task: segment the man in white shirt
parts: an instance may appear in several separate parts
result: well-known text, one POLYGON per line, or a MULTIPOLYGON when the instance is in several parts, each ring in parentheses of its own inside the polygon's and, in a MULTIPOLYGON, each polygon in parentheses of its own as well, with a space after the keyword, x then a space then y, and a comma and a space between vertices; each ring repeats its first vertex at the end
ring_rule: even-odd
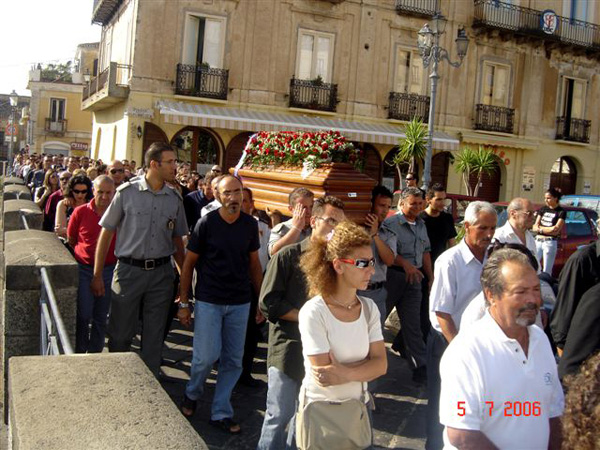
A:
POLYGON ((515 198, 509 202, 507 209, 508 219, 504 225, 495 231, 493 240, 503 243, 513 243, 525 245, 531 251, 534 256, 536 255, 536 247, 535 238, 529 230, 531 229, 535 220, 535 211, 532 204, 528 199, 522 198, 515 198))
POLYGON ((447 449, 461 448, 492 449, 551 449, 560 448, 560 418, 564 409, 564 397, 550 343, 541 329, 533 325, 541 304, 539 280, 526 255, 515 249, 504 248, 494 252, 486 263, 480 279, 490 309, 485 316, 468 330, 462 332, 451 342, 443 356, 440 368, 442 383, 440 402, 440 420, 445 425, 444 442, 447 449))
POLYGON ((426 450, 440 449, 443 445, 442 438, 443 427, 439 421, 439 405, 440 385, 439 362, 448 344, 458 333, 462 314, 471 300, 481 292, 480 277, 486 251, 492 240, 497 220, 496 210, 488 202, 476 201, 470 203, 466 210, 464 219, 465 237, 460 243, 441 254, 435 264, 434 281, 430 294, 430 319, 432 327, 427 343, 428 394, 427 431, 426 450))

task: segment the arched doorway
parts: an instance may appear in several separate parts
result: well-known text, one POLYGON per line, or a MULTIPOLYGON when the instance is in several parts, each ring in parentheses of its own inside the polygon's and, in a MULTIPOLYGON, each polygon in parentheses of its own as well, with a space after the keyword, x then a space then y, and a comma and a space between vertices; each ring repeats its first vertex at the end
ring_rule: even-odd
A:
POLYGON ((431 184, 440 183, 446 190, 447 185, 449 166, 451 156, 449 152, 441 152, 434 155, 432 159, 431 172, 431 184))
POLYGON ((362 148, 364 152, 365 162, 364 169, 364 173, 375 180, 380 184, 382 177, 382 163, 381 158, 377 149, 373 146, 369 144, 363 144, 362 148))
POLYGON ((152 143, 156 142, 169 143, 168 137, 161 128, 154 124, 150 122, 144 122, 143 139, 143 144, 142 159, 149 147, 152 143))
POLYGON ((577 172, 576 167, 572 159, 568 157, 559 157, 554 163, 551 170, 550 183, 550 187, 559 188, 564 195, 576 194, 577 172))
POLYGON ((201 174, 205 174, 210 168, 213 165, 221 163, 221 156, 223 145, 219 137, 209 129, 189 126, 182 129, 171 138, 171 144, 177 149, 177 160, 184 162, 190 162, 192 170, 196 170, 201 174))
MULTIPOLYGON (((482 178, 481 183, 477 197, 489 202, 495 202, 499 201, 501 184, 501 170, 498 161, 495 161, 494 170, 489 174, 484 174, 482 178)), ((469 178, 469 184, 473 187, 475 187, 477 180, 477 174, 471 174, 469 178)))
POLYGON ((236 166, 239 161, 243 151, 249 139, 254 133, 250 132, 244 132, 235 136, 230 142, 227 147, 225 151, 225 159, 224 170, 227 171, 231 168, 236 166))

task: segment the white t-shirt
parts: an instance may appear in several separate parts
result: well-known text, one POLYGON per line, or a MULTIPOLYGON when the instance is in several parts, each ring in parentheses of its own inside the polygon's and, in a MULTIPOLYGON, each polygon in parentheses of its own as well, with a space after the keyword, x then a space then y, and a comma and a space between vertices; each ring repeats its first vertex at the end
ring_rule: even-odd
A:
MULTIPOLYGON (((440 366, 441 384, 440 407, 440 422, 447 427, 466 430, 479 430, 500 449, 548 449, 550 429, 549 419, 561 416, 564 409, 564 396, 558 376, 556 363, 548 340, 542 330, 535 326, 529 326, 529 347, 527 358, 518 341, 507 337, 489 312, 469 329, 459 333, 444 352, 440 366)), ((449 443, 446 430, 444 434, 445 449, 455 449, 449 443)))
POLYGON ((268 225, 257 218, 256 218, 258 225, 259 236, 260 246, 258 253, 259 258, 263 272, 265 271, 269 260, 268 249, 268 245, 270 234, 270 229, 268 225))
POLYGON ((442 331, 436 316, 436 312, 450 313, 457 330, 460 330, 462 314, 471 300, 482 291, 480 279, 483 265, 473 254, 463 239, 459 244, 443 252, 436 260, 434 274, 434 280, 430 295, 430 320, 433 328, 439 332, 442 331))
POLYGON ((311 364, 308 356, 323 354, 331 352, 339 363, 350 363, 363 360, 368 356, 370 343, 383 340, 378 309, 372 300, 364 297, 358 297, 362 304, 360 317, 356 321, 350 322, 343 322, 337 319, 331 312, 321 296, 316 296, 305 303, 299 313, 299 329, 301 334, 305 371, 305 375, 302 385, 308 403, 313 400, 326 400, 341 401, 351 399, 360 399, 362 395, 362 382, 351 382, 336 386, 322 387, 317 384, 311 371, 311 364))
MULTIPOLYGON (((496 229, 493 238, 493 242, 496 241, 502 243, 512 243, 525 245, 532 254, 537 259, 536 253, 537 255, 536 244, 535 239, 531 232, 527 230, 525 232, 526 241, 524 244, 517 235, 508 220, 502 227, 496 229)), ((541 271, 539 261, 538 262, 538 273, 541 271)))

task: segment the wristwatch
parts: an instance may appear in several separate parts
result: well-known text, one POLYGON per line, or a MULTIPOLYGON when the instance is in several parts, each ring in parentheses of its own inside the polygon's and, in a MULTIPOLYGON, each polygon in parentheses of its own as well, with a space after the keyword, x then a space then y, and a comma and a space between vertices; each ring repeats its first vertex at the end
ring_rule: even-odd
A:
POLYGON ((180 302, 178 304, 178 308, 181 309, 185 309, 189 308, 189 302, 184 303, 180 302))

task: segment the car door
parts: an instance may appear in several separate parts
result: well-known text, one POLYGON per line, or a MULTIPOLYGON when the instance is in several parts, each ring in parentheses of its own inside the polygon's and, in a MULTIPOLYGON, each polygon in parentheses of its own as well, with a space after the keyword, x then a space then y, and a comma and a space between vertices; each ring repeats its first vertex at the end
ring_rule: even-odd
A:
POLYGON ((558 242, 557 256, 555 262, 553 273, 556 277, 569 257, 581 246, 594 242, 596 238, 596 234, 588 216, 581 210, 567 210, 566 213, 565 225, 561 233, 561 237, 558 242))

